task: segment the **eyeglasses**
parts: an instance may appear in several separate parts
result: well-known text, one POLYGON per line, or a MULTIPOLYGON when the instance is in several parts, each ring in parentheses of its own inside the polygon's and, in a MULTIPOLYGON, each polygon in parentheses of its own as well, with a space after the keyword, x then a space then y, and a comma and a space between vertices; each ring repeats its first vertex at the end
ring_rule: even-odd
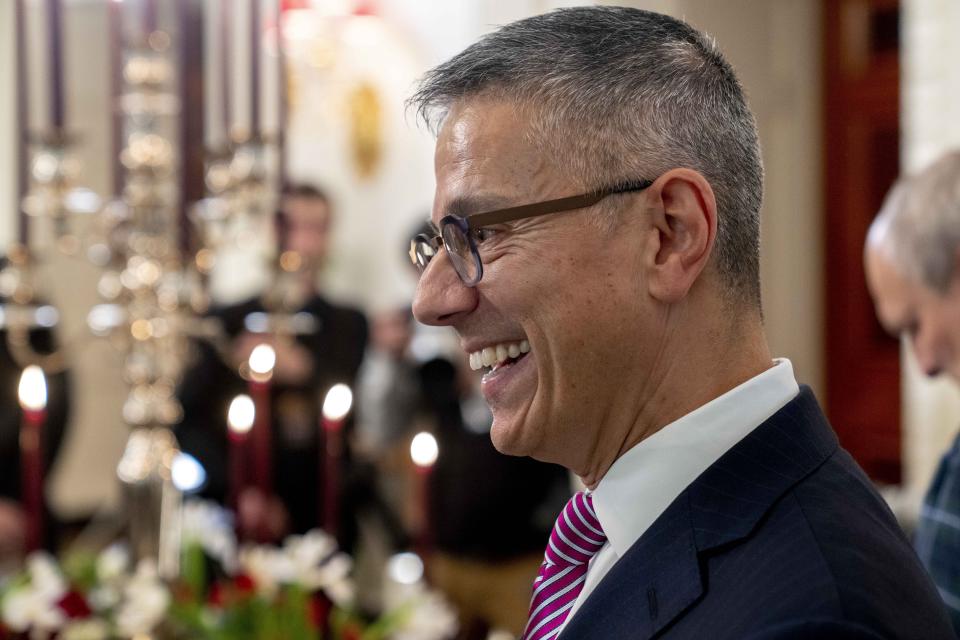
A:
POLYGON ((641 191, 653 184, 649 179, 622 184, 584 194, 475 214, 466 217, 450 214, 440 220, 438 235, 420 234, 412 239, 409 254, 412 262, 422 273, 442 246, 446 250, 459 277, 468 286, 475 286, 482 279, 483 267, 477 247, 477 232, 487 226, 538 216, 590 207, 610 195, 641 191))

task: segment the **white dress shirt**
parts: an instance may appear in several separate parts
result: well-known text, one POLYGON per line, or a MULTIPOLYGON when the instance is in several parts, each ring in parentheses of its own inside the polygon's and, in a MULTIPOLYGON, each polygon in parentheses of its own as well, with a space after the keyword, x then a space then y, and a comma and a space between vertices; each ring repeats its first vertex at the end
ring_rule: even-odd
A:
POLYGON ((594 508, 608 541, 591 560, 583 588, 564 624, 570 620, 607 573, 678 496, 699 476, 726 452, 800 393, 790 361, 786 359, 776 359, 774 366, 663 428, 630 449, 614 462, 592 493, 594 508))

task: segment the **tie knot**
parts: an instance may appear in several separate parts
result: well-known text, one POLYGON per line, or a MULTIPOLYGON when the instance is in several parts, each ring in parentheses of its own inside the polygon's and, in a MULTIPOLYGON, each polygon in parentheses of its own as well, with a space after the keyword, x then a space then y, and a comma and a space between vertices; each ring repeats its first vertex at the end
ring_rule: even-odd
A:
POLYGON ((584 565, 597 553, 607 540, 594 510, 591 496, 579 491, 569 501, 557 519, 550 537, 545 556, 547 564, 559 566, 584 565))

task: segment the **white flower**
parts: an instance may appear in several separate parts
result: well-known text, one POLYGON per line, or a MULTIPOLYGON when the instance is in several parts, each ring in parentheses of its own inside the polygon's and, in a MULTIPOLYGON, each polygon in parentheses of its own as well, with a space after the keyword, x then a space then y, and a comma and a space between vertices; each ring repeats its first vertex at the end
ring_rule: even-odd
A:
POLYGON ((30 583, 34 590, 47 594, 58 601, 67 591, 66 584, 56 562, 48 553, 38 552, 30 555, 27 560, 30 583))
POLYGON ((117 543, 111 545, 101 552, 97 560, 96 569, 98 580, 102 583, 115 583, 125 576, 130 566, 130 553, 128 548, 122 544, 117 543))
POLYGON ((390 635, 391 640, 444 640, 452 637, 456 634, 458 627, 458 619, 454 610, 439 593, 425 590, 406 602, 404 606, 410 607, 408 613, 400 627, 390 635))
POLYGON ((292 583, 295 571, 289 556, 279 549, 265 546, 246 546, 241 549, 239 556, 239 565, 242 572, 250 576, 259 592, 266 597, 273 597, 280 585, 292 583))
POLYGON ((284 550, 295 562, 311 566, 318 565, 334 553, 337 549, 334 538, 321 530, 315 529, 303 535, 289 536, 284 542, 284 550))
POLYGON ((234 573, 237 561, 237 545, 232 518, 229 512, 212 501, 190 500, 184 504, 182 512, 182 539, 184 543, 198 543, 208 555, 219 562, 228 573, 234 573))
POLYGON ((282 549, 264 546, 247 546, 240 551, 239 562, 241 570, 252 578, 259 592, 271 598, 281 585, 297 585, 309 591, 324 590, 335 603, 344 606, 353 601, 354 588, 349 576, 353 562, 347 555, 336 551, 336 543, 332 537, 320 530, 314 530, 302 536, 291 536, 286 539, 282 549))
POLYGON ((29 587, 29 585, 10 592, 3 600, 3 618, 6 625, 16 632, 24 632, 30 629, 40 632, 52 632, 60 629, 67 618, 60 608, 56 606, 56 601, 51 602, 29 587))
POLYGON ((103 550, 98 557, 96 563, 96 570, 98 585, 91 590, 88 596, 88 602, 94 611, 103 612, 116 607, 121 601, 123 585, 129 577, 131 558, 129 549, 125 544, 115 543, 103 550))
POLYGON ((344 553, 338 553, 326 563, 316 570, 318 574, 316 580, 318 587, 322 589, 333 602, 339 606, 346 607, 352 604, 355 598, 355 586, 349 575, 352 565, 352 559, 344 553))
POLYGON ((167 588, 159 578, 155 564, 148 560, 142 560, 138 566, 136 573, 123 588, 123 599, 116 617, 117 628, 121 635, 125 637, 149 633, 163 618, 172 599, 167 588))
POLYGON ((112 586, 100 586, 92 589, 88 595, 88 602, 94 611, 102 612, 113 608, 121 601, 121 593, 119 588, 112 586))
POLYGON ((2 606, 2 615, 5 623, 12 629, 19 632, 31 630, 31 636, 44 637, 61 628, 67 619, 64 613, 57 604, 67 592, 66 583, 55 562, 47 553, 33 553, 27 559, 29 582, 21 587, 16 587, 5 596, 2 606))
POLYGON ((337 552, 335 540, 323 531, 313 530, 302 536, 291 536, 285 542, 284 550, 292 563, 295 574, 296 583, 311 591, 324 590, 337 605, 345 606, 352 601, 354 593, 353 585, 349 578, 353 560, 346 554, 337 552))
POLYGON ((110 630, 109 626, 105 621, 98 618, 90 618, 92 619, 79 620, 68 623, 66 627, 62 630, 59 637, 63 640, 108 640, 110 630))

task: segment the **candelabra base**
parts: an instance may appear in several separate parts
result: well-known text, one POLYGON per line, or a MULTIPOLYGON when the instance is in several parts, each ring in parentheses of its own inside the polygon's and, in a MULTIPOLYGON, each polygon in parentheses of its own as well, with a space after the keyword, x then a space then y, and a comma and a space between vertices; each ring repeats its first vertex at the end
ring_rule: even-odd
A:
POLYGON ((118 475, 121 481, 131 550, 138 560, 149 558, 156 562, 159 574, 163 579, 174 579, 179 573, 179 560, 182 496, 172 482, 171 471, 173 460, 179 452, 175 437, 167 427, 142 427, 132 430, 118 468, 118 475))

